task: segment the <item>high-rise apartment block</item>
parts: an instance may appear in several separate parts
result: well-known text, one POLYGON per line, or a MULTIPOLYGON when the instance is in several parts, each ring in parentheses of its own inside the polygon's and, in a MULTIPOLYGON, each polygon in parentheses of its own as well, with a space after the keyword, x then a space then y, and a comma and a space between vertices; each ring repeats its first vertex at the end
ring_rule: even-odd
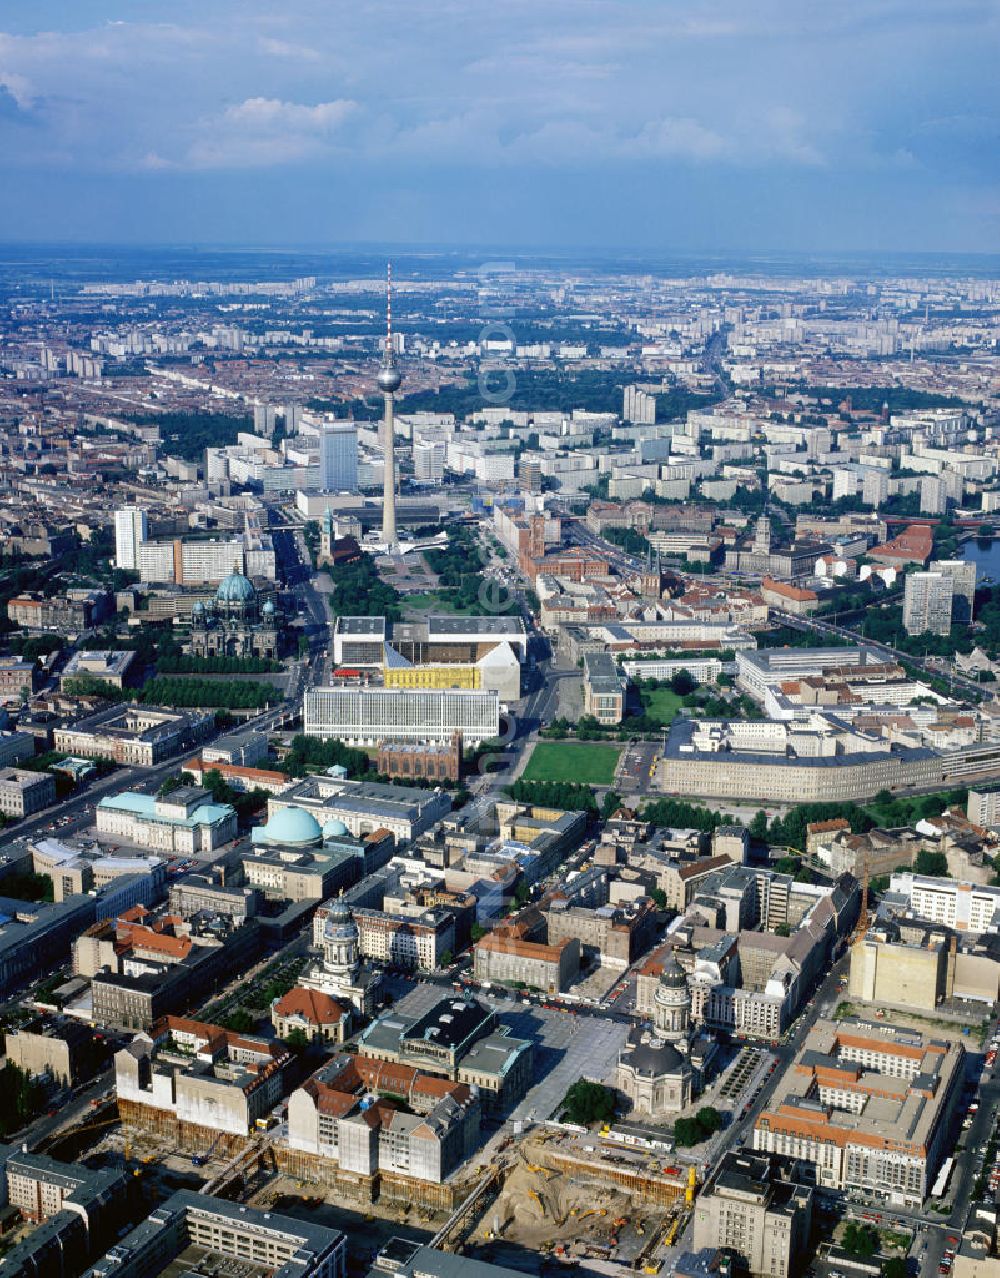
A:
POLYGON ((876 507, 883 505, 889 497, 889 477, 886 471, 872 468, 865 471, 862 483, 862 500, 865 505, 876 507))
POLYGON ((623 416, 625 420, 637 424, 654 424, 656 415, 656 396, 635 386, 627 386, 624 390, 624 397, 623 416))
POLYGON ((929 565, 930 571, 941 573, 951 579, 953 591, 952 604, 952 620, 958 622, 968 622, 972 619, 977 578, 977 567, 975 561, 955 560, 934 560, 929 565))
POLYGON ((524 491, 532 493, 540 493, 542 489, 542 464, 540 458, 523 458, 518 461, 518 476, 521 482, 521 487, 524 491))
POLYGON ((906 577, 903 616, 904 626, 908 635, 933 634, 947 636, 951 629, 953 590, 953 579, 945 573, 927 571, 912 573, 906 577))
POLYGON ((330 492, 358 492, 358 440, 357 429, 353 422, 324 426, 319 438, 319 472, 321 489, 330 492))
POLYGON ((942 514, 946 513, 948 496, 945 482, 940 476, 928 475, 921 480, 920 487, 920 513, 929 515, 942 514))
POLYGON ((137 570, 139 566, 139 547, 148 540, 148 519, 146 511, 135 507, 125 507, 115 512, 116 565, 119 569, 137 570))
POLYGON ((274 434, 277 417, 277 410, 274 405, 263 403, 255 403, 253 413, 254 433, 261 436, 270 437, 274 434))

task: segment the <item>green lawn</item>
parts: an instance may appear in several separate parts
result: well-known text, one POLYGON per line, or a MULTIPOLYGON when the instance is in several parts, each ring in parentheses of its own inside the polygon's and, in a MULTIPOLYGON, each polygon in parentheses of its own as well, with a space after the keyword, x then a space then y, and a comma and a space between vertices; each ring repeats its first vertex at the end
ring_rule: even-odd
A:
POLYGON ((591 742, 575 744, 551 742, 538 742, 523 774, 524 779, 534 781, 576 782, 594 785, 612 785, 621 750, 618 746, 591 742))
POLYGON ((668 688, 657 688, 659 689, 641 692, 641 699, 645 712, 651 717, 657 719, 665 724, 669 724, 682 706, 682 699, 668 688))
POLYGON ((414 611, 422 612, 449 613, 460 615, 469 615, 469 609, 456 607, 447 596, 443 596, 439 591, 404 595, 402 601, 404 608, 414 611))
POLYGON ((418 610, 422 611, 431 609, 439 606, 438 596, 434 593, 417 593, 403 596, 403 603, 406 608, 418 610))

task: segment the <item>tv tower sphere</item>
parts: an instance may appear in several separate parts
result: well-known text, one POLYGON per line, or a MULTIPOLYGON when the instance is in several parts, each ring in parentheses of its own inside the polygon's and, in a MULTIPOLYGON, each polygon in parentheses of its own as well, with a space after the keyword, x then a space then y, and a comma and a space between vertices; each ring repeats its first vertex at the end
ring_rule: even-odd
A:
POLYGON ((387 363, 382 366, 377 375, 377 384, 384 393, 394 393, 399 389, 402 379, 401 373, 394 363, 387 363))

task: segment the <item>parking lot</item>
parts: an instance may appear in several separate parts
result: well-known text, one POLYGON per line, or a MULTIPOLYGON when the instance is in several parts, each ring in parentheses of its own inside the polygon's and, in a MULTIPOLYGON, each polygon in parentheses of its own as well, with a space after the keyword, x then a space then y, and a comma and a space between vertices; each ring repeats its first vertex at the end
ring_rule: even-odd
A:
POLYGON ((621 791, 644 791, 648 788, 654 769, 654 761, 660 752, 661 741, 639 742, 629 745, 623 752, 618 764, 616 783, 621 791))

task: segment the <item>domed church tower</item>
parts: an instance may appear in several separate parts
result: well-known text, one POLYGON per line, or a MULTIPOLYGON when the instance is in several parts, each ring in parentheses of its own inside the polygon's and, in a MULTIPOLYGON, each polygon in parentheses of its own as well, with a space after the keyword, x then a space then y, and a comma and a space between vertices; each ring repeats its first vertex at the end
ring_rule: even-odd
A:
POLYGON ((691 996, 684 971, 675 957, 667 959, 654 996, 654 1026, 657 1036, 670 1043, 682 1051, 686 1051, 690 1033, 691 1019, 691 996))
POLYGON ((328 910, 323 926, 322 937, 323 960, 325 968, 332 981, 338 982, 345 988, 353 985, 358 975, 359 963, 359 931, 350 907, 338 898, 328 910))

